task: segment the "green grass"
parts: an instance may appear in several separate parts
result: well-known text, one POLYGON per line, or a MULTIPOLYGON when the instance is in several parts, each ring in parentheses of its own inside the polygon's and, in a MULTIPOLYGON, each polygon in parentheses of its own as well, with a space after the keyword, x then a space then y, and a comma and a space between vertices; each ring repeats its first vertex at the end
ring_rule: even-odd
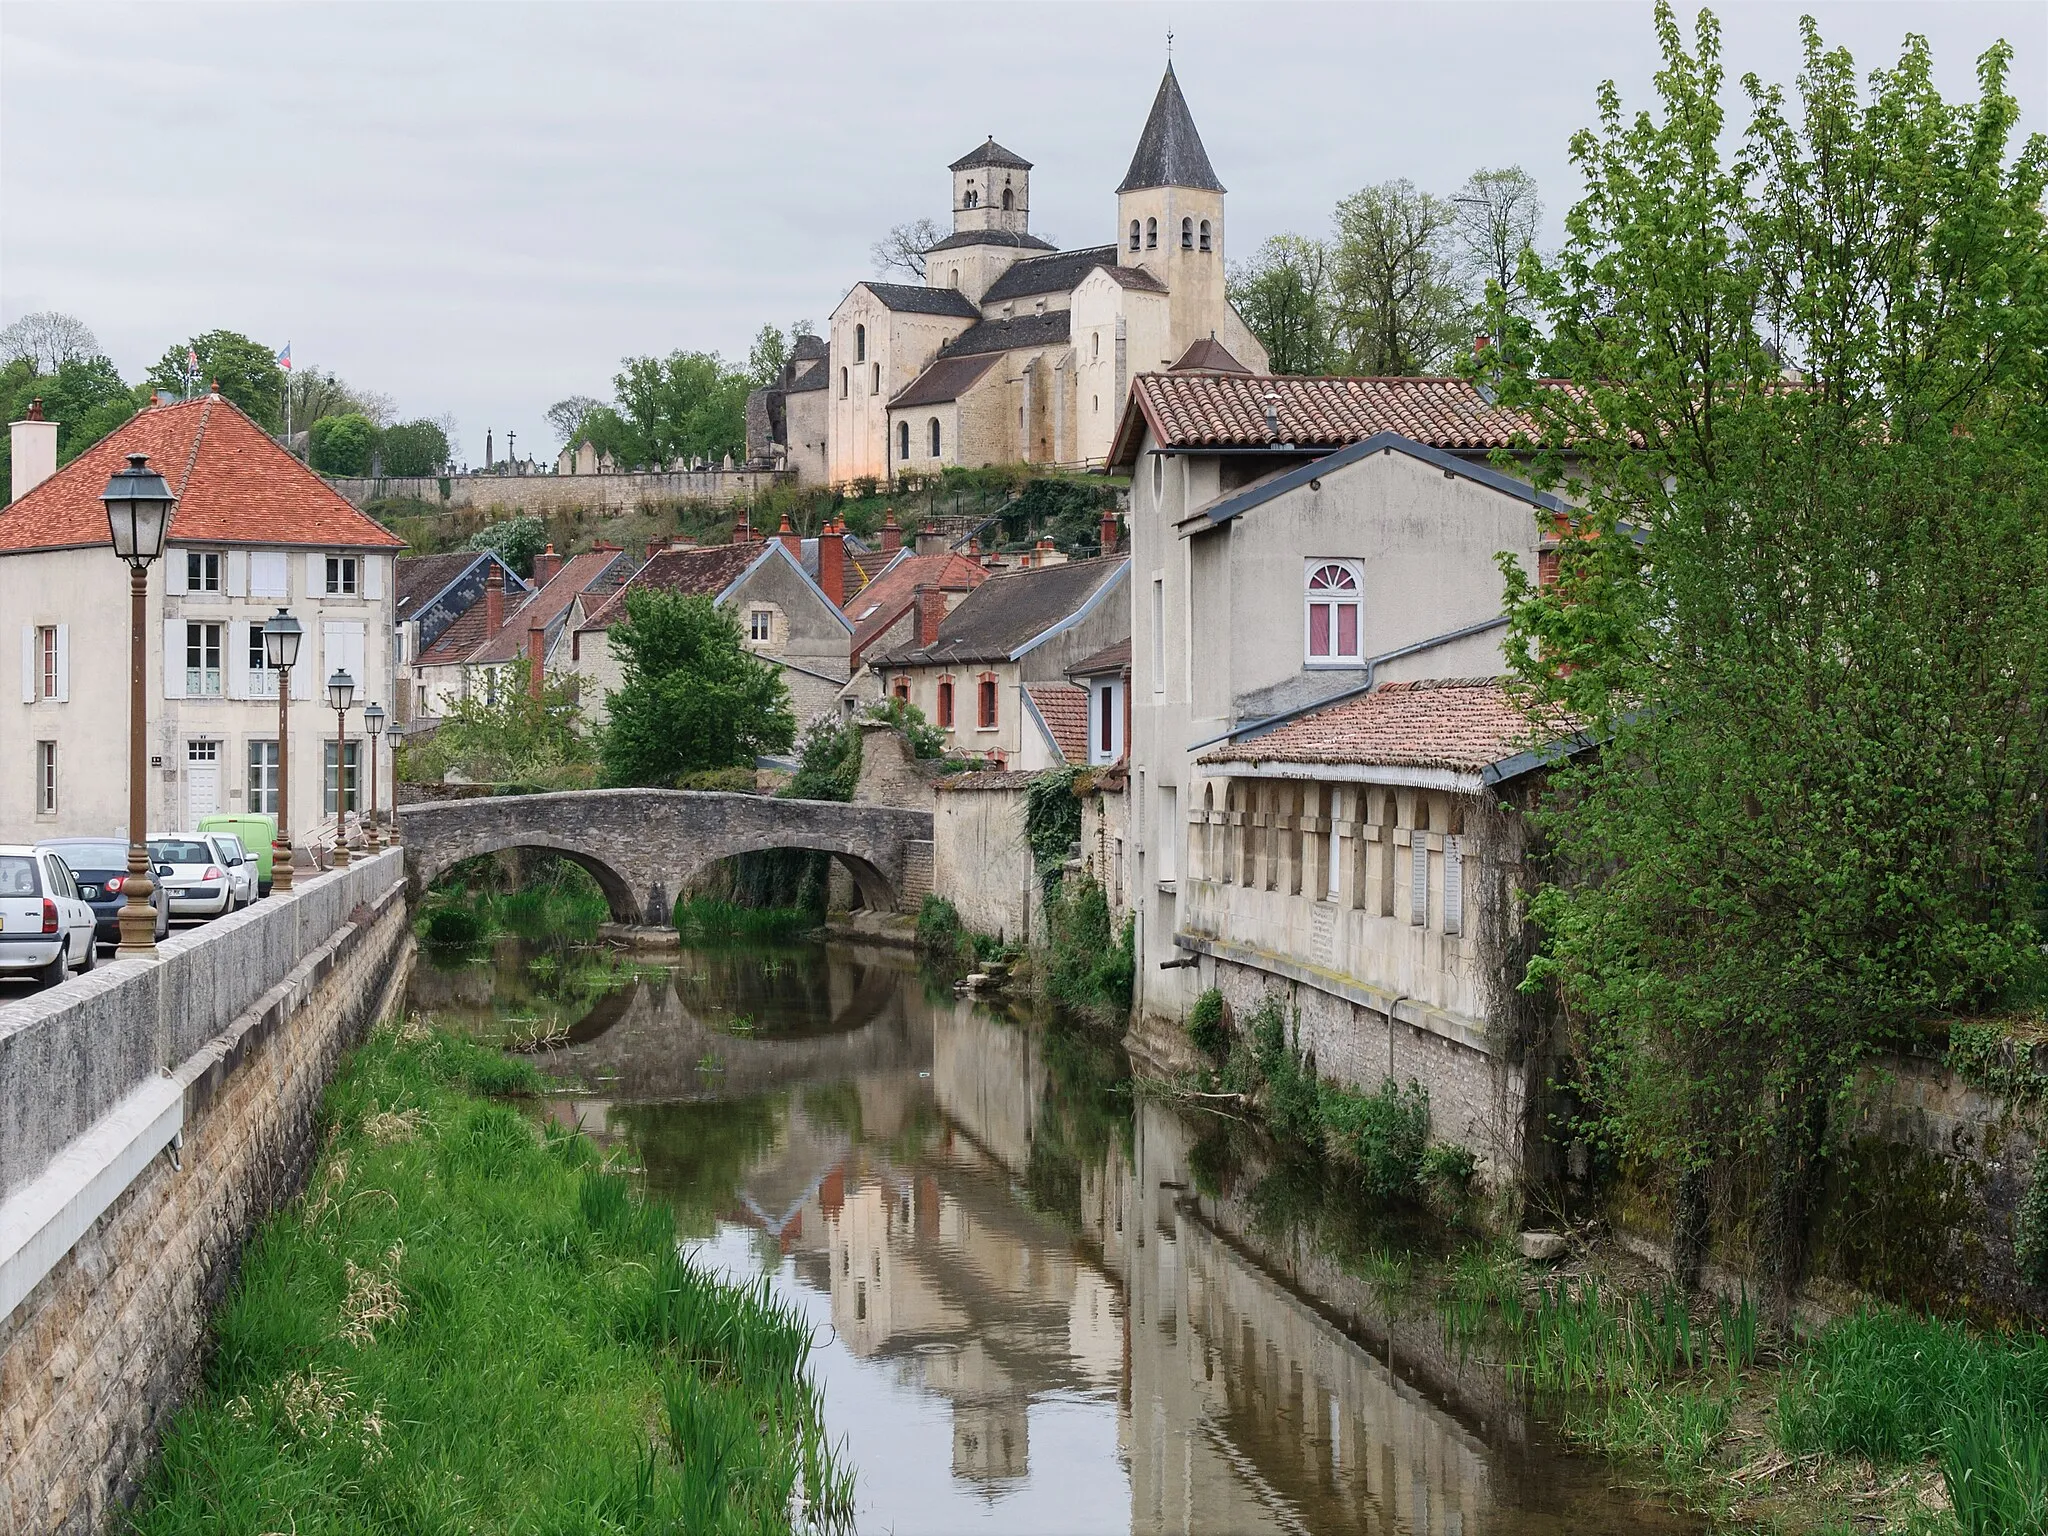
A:
POLYGON ((518 1108, 477 1095, 537 1087, 533 1068, 415 1023, 381 1029, 345 1063, 323 1106, 328 1143, 303 1198, 264 1224, 249 1245, 237 1284, 214 1318, 215 1349, 200 1393, 174 1420, 132 1520, 137 1532, 577 1531, 685 1530, 713 1535, 847 1527, 851 1477, 831 1457, 805 1367, 811 1340, 804 1324, 765 1290, 720 1284, 678 1256, 670 1212, 642 1201, 583 1137, 540 1131, 518 1108))
POLYGON ((674 914, 675 923, 684 943, 781 942, 798 940, 819 926, 818 914, 807 909, 784 907, 750 907, 715 897, 697 897, 678 900, 674 914))

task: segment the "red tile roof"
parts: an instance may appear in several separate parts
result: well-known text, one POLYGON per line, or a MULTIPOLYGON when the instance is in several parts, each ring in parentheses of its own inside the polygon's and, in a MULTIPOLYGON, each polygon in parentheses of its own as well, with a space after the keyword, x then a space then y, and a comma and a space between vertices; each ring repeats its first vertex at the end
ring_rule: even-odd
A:
POLYGON ((636 590, 649 589, 715 597, 767 552, 769 545, 760 541, 663 551, 654 555, 626 585, 587 618, 580 627, 582 631, 604 630, 625 617, 627 597, 636 590))
POLYGON ((230 401, 213 397, 146 409, 0 512, 0 554, 107 544, 109 537, 105 509, 99 499, 111 474, 124 466, 127 454, 145 452, 179 500, 168 537, 174 542, 207 542, 335 548, 402 548, 405 542, 357 509, 278 444, 230 401))
POLYGON ((850 645, 850 664, 857 669, 865 649, 896 623, 914 603, 916 588, 935 586, 945 590, 968 592, 986 580, 989 573, 977 561, 950 552, 939 555, 906 555, 873 580, 853 599, 849 599, 845 611, 855 626, 850 645))
POLYGON ((615 562, 623 558, 619 551, 589 551, 570 558, 545 585, 509 613, 499 633, 479 646, 467 660, 478 665, 505 663, 526 651, 528 631, 536 620, 547 628, 598 578, 615 562))
POLYGON ((1030 683, 1025 688, 1063 758, 1070 763, 1083 764, 1088 758, 1088 690, 1070 683, 1030 683))
POLYGON ((1297 717, 1271 731, 1235 741, 1199 758, 1203 764, 1278 763, 1380 766, 1477 772, 1531 747, 1538 739, 1553 740, 1570 733, 1569 725, 1542 730, 1510 695, 1502 678, 1474 678, 1390 683, 1297 717))

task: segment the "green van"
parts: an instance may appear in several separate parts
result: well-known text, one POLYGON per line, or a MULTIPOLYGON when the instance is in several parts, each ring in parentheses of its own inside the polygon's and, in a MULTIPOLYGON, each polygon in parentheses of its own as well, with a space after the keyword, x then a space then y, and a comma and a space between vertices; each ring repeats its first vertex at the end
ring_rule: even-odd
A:
POLYGON ((270 816, 263 814, 232 814, 222 813, 201 818, 196 829, 201 832, 222 832, 234 834, 257 863, 258 896, 268 896, 272 885, 272 844, 275 834, 274 822, 270 816))

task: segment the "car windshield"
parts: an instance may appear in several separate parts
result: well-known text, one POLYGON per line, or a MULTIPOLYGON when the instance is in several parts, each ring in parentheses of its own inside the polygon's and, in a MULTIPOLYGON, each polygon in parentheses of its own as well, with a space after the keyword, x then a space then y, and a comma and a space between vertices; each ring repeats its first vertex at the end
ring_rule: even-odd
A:
POLYGON ((104 843, 58 844, 53 849, 73 871, 92 869, 126 870, 128 854, 127 845, 108 842, 104 843))
POLYGON ((34 896, 40 893, 33 859, 24 856, 13 855, 0 855, 0 897, 13 896, 34 896))
POLYGON ((197 841, 174 840, 153 841, 148 845, 151 858, 157 862, 178 865, 203 865, 215 862, 213 851, 205 844, 197 841))
POLYGON ((230 858, 240 858, 244 851, 239 839, 232 834, 216 833, 212 836, 223 852, 230 858))

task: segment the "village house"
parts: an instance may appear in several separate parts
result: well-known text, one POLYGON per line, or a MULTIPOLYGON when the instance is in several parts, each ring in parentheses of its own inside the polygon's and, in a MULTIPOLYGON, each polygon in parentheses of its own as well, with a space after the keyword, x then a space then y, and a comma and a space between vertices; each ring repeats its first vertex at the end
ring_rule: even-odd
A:
POLYGON ((475 611, 474 625, 481 627, 486 584, 495 570, 503 600, 523 601, 531 590, 495 552, 463 550, 427 556, 400 556, 396 562, 395 653, 397 678, 393 723, 396 730, 434 718, 419 658, 437 645, 452 627, 475 611))
MULTIPOLYGON (((228 400, 211 395, 146 409, 60 470, 55 467, 56 423, 33 419, 13 424, 13 501, 0 514, 0 610, 20 661, 20 693, 0 722, 0 824, 18 838, 128 833, 129 570, 112 552, 101 492, 130 454, 145 454, 178 499, 164 556, 148 569, 146 677, 149 832, 189 827, 203 816, 228 812, 277 814, 279 678, 264 662, 262 627, 280 608, 291 611, 305 634, 290 681, 290 828, 302 839, 338 806, 367 809, 362 706, 393 704, 393 563, 403 541, 350 505, 228 400), (335 671, 347 671, 356 686, 353 706, 339 732, 325 684, 335 671)), ((387 746, 379 781, 391 784, 387 746)))

